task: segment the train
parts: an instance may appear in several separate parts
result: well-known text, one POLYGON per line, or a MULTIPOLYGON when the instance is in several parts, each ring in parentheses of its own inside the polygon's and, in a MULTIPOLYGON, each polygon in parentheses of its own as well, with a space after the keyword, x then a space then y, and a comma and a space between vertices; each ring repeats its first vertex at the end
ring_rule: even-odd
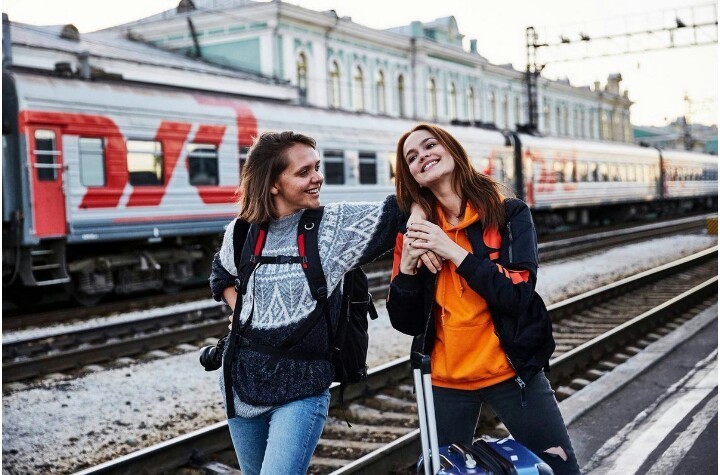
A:
MULTIPOLYGON (((293 130, 316 138, 325 178, 321 202, 380 200, 394 192, 394 163, 397 138, 415 124, 413 120, 207 92, 202 90, 137 83, 112 78, 91 81, 26 70, 3 70, 3 286, 18 303, 36 303, 45 289, 62 291, 88 306, 111 294, 126 294, 157 289, 173 292, 186 285, 206 279, 213 253, 218 249, 225 226, 236 213, 237 189, 241 170, 254 136, 265 130, 293 130)), ((544 137, 456 122, 445 127, 464 144, 477 169, 493 177, 531 206, 540 231, 650 213, 684 212, 717 208, 717 156, 617 144, 544 137)))

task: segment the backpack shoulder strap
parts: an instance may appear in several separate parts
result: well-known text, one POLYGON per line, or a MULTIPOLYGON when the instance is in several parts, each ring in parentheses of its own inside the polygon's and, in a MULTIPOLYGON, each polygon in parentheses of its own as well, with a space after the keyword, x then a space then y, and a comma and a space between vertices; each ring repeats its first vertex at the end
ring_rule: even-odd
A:
POLYGON ((306 209, 301 216, 298 226, 298 235, 297 233, 299 255, 304 259, 302 266, 308 282, 312 296, 316 301, 320 302, 327 299, 328 293, 326 278, 321 263, 319 252, 319 243, 318 230, 324 211, 324 207, 320 207, 312 209, 306 209))
POLYGON ((236 291, 240 294, 244 294, 246 289, 249 278, 257 258, 262 252, 264 246, 267 233, 267 223, 259 225, 250 223, 237 219, 234 226, 233 239, 234 260, 237 270, 236 291))

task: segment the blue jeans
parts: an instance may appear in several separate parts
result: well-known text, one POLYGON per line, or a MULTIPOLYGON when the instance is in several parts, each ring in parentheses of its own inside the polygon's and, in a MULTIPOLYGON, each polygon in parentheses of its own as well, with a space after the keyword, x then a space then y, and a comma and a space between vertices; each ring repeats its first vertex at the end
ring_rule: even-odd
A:
POLYGON ((250 418, 236 417, 227 421, 235 450, 243 475, 306 474, 313 453, 321 435, 328 412, 330 397, 330 392, 327 390, 321 394, 274 407, 266 413, 250 418))
POLYGON ((515 440, 532 450, 554 470, 555 475, 579 474, 579 468, 569 436, 552 389, 544 373, 540 372, 527 382, 526 391, 527 405, 522 407, 520 387, 512 378, 489 387, 476 390, 460 390, 433 386, 433 391, 437 423, 438 438, 440 446, 458 442, 471 444, 483 403, 487 403, 504 424, 515 440), (565 457, 558 456, 552 448, 561 448, 565 457))

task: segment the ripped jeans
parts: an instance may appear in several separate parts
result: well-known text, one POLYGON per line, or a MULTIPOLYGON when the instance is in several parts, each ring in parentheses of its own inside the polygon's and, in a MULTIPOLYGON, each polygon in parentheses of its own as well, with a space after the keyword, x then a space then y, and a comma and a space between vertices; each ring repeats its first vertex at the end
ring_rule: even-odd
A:
POLYGON ((487 403, 494 411, 515 439, 541 457, 553 470, 555 475, 572 474, 580 474, 579 468, 569 436, 552 389, 545 375, 541 372, 533 377, 527 384, 526 391, 527 406, 522 407, 521 402, 521 393, 519 385, 512 378, 489 387, 476 390, 460 390, 433 386, 433 391, 437 423, 438 439, 441 446, 457 442, 468 443, 472 441, 483 403, 487 403), (557 453, 564 452, 566 461, 557 453))

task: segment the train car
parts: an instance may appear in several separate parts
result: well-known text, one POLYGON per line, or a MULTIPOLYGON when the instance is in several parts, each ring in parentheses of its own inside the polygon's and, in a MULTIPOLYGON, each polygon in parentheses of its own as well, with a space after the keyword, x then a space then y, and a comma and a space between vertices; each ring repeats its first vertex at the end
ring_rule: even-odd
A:
POLYGON ((664 176, 662 193, 664 198, 669 204, 682 210, 686 210, 701 206, 710 208, 716 206, 718 179, 718 161, 716 156, 673 150, 661 150, 661 160, 664 176))
MULTIPOLYGON (((394 164, 397 138, 416 124, 409 120, 191 90, 107 79, 92 81, 29 71, 3 71, 3 282, 20 303, 38 297, 37 287, 60 288, 89 305, 110 293, 126 294, 151 289, 177 290, 180 286, 207 279, 210 263, 227 223, 236 214, 236 194, 241 169, 254 136, 265 130, 293 130, 316 138, 325 178, 321 202, 381 200, 394 191, 394 164)), ((476 168, 497 180, 531 204, 541 231, 612 214, 616 210, 641 210, 667 202, 666 196, 717 206, 717 162, 715 157, 666 152, 666 167, 673 167, 670 182, 663 184, 662 161, 658 150, 622 145, 545 138, 468 126, 444 126, 466 146, 476 168)))
POLYGON ((560 224, 587 223, 600 214, 607 219, 614 211, 632 214, 641 212, 660 197, 660 166, 658 150, 621 144, 597 142, 581 142, 573 140, 522 135, 520 139, 522 144, 523 168, 526 176, 525 185, 526 200, 535 210, 541 225, 555 227, 560 224), (560 209, 566 211, 551 213, 547 211, 560 209))

